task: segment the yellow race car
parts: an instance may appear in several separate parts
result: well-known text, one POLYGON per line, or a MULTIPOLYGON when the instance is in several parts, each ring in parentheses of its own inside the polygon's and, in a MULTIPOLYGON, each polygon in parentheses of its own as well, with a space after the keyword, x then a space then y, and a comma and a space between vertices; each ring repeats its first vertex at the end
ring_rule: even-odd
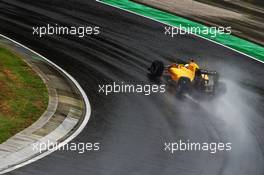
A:
POLYGON ((152 78, 158 78, 162 76, 166 76, 170 79, 176 82, 177 82, 177 91, 181 93, 182 92, 187 92, 191 89, 194 89, 203 92, 209 93, 213 93, 215 90, 218 83, 218 81, 219 77, 217 72, 216 71, 212 71, 201 69, 199 67, 197 63, 192 60, 188 62, 187 62, 180 60, 167 66, 164 66, 163 62, 159 61, 155 60, 157 61, 153 61, 149 69, 149 73, 152 78))

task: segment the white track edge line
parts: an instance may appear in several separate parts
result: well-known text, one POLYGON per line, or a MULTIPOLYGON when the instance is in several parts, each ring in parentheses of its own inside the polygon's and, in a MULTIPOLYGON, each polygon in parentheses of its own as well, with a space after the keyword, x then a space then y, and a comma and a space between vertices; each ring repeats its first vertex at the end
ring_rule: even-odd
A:
MULTIPOLYGON (((109 4, 100 0, 95 0, 95 1, 103 4, 106 5, 122 10, 139 16, 155 21, 165 25, 177 28, 177 29, 185 31, 186 30, 184 30, 172 25, 165 22, 160 21, 156 19, 145 16, 129 10, 109 4)), ((194 33, 190 33, 190 34, 203 39, 214 43, 222 46, 229 49, 241 54, 255 60, 256 61, 263 63, 264 63, 264 61, 258 59, 252 56, 242 52, 230 47, 218 42, 212 40, 196 34, 194 33)), ((149 6, 144 5, 144 6, 149 7, 149 6)), ((152 8, 151 6, 150 8, 152 8)), ((153 9, 155 9, 154 7, 153 9)))
POLYGON ((4 35, 0 34, 0 36, 4 37, 4 38, 13 42, 28 50, 44 59, 46 61, 64 74, 73 82, 80 92, 83 97, 85 103, 86 113, 84 118, 81 124, 75 132, 62 142, 58 144, 59 145, 55 147, 58 149, 50 150, 46 151, 46 152, 39 155, 31 159, 14 166, 7 169, 3 170, 0 174, 3 174, 14 170, 22 167, 38 160, 52 153, 68 143, 80 134, 87 124, 90 118, 91 112, 91 108, 90 103, 86 94, 79 84, 71 75, 54 63, 38 53, 20 43, 4 35))
MULTIPOLYGON (((89 109, 88 111, 88 107, 86 107, 86 113, 90 115, 86 115, 84 121, 74 134, 69 137, 63 142, 58 145, 58 148, 62 147, 76 137, 84 128, 88 122, 90 117, 91 111, 90 103, 86 95, 81 87, 77 81, 65 71, 61 68, 43 56, 23 45, 13 40, 8 37, 1 34, 0 35, 1 36, 25 48, 29 50, 39 56, 43 58, 43 59, 51 64, 64 73, 70 80, 74 82, 74 84, 78 87, 84 98, 84 99, 86 106, 88 106, 89 104, 89 109)), ((0 173, 1 174, 3 174, 11 171, 36 161, 50 154, 57 150, 53 150, 46 152, 34 158, 20 164, 4 171, 0 173)), ((158 22, 179 29, 178 27, 172 25, 155 19, 139 14, 135 12, 118 7, 101 1, 99 0, 95 0, 96 2, 110 6, 139 16, 158 22)), ((239 53, 243 55, 253 59, 259 62, 264 63, 264 61, 262 61, 254 57, 237 50, 230 47, 217 42, 196 34, 192 33, 191 34, 195 36, 214 43, 222 46, 239 53)))

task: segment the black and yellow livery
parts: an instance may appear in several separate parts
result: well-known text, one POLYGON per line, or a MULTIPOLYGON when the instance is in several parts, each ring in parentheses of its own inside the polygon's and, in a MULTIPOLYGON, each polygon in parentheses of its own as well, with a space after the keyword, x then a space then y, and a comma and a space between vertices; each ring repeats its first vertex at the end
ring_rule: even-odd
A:
POLYGON ((218 83, 218 79, 219 77, 217 72, 216 71, 212 71, 201 69, 199 67, 197 63, 192 60, 188 62, 186 62, 181 60, 177 62, 171 64, 167 66, 164 66, 163 62, 159 61, 155 60, 157 61, 153 61, 149 69, 150 75, 155 78, 158 78, 162 76, 167 76, 171 80, 177 82, 177 91, 180 92, 186 92, 190 90, 191 89, 200 90, 198 91, 209 93, 213 93, 218 83))

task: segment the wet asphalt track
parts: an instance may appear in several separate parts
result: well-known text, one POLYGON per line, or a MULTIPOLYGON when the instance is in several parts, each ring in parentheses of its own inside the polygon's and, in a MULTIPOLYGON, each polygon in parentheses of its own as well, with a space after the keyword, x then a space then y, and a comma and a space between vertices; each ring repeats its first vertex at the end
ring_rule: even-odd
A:
POLYGON ((41 160, 22 168, 9 173, 13 175, 26 175, 30 174, 47 175, 57 174, 72 175, 86 174, 93 175, 119 175, 128 174, 135 175, 160 174, 169 175, 175 174, 184 175, 237 175, 264 175, 264 168, 264 108, 263 104, 264 84, 264 65, 247 57, 212 43, 193 36, 179 36, 173 39, 163 36, 163 25, 156 22, 91 1, 77 0, 60 1, 42 0, 37 2, 26 0, 21 1, 9 0, 0 0, 0 32, 24 44, 45 56, 63 68, 79 81, 89 97, 92 107, 92 114, 90 122, 74 142, 101 142, 101 152, 89 152, 85 154, 79 154, 75 152, 56 152, 41 160), (99 84, 104 84, 119 81, 138 83, 149 83, 146 70, 152 60, 159 59, 168 63, 174 58, 194 58, 200 63, 220 72, 223 81, 227 87, 226 94, 210 102, 203 101, 199 103, 191 99, 178 100, 172 92, 158 95, 147 96, 131 94, 122 94, 105 96, 97 93, 99 84), (48 23, 52 24, 89 25, 97 25, 102 28, 100 36, 80 39, 72 37, 47 37, 40 39, 33 36, 31 26, 44 25, 48 23), (164 142, 174 142, 180 139, 196 142, 232 142, 232 151, 213 154, 206 152, 178 152, 173 155, 163 151, 164 142))

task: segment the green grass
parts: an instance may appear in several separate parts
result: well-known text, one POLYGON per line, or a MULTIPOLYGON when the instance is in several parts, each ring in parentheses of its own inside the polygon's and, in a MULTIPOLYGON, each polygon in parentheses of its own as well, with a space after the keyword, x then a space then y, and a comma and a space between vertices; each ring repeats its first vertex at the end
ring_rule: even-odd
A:
POLYGON ((41 78, 37 74, 16 54, 12 52, 6 48, 0 46, 0 144, 6 140, 10 137, 22 130, 26 128, 36 121, 43 113, 46 109, 48 104, 48 94, 47 89, 41 78))

